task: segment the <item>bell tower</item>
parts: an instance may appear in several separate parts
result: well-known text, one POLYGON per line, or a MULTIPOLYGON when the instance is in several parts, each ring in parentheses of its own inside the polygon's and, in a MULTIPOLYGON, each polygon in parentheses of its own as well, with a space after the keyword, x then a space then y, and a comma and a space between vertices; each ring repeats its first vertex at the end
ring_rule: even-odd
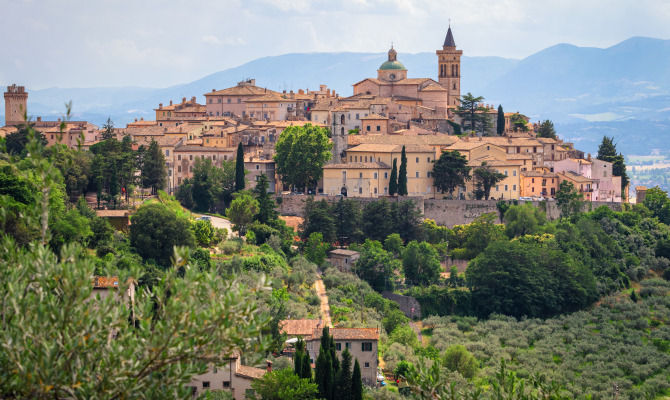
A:
POLYGON ((460 103, 460 69, 462 50, 457 50, 452 31, 450 25, 444 41, 443 48, 436 51, 438 58, 438 83, 448 91, 448 100, 447 104, 450 106, 458 106, 460 103))
POLYGON ((5 107, 5 126, 14 125, 18 125, 24 123, 25 119, 24 117, 27 111, 27 100, 28 94, 25 90, 25 86, 18 86, 15 84, 7 87, 7 91, 4 93, 5 107))

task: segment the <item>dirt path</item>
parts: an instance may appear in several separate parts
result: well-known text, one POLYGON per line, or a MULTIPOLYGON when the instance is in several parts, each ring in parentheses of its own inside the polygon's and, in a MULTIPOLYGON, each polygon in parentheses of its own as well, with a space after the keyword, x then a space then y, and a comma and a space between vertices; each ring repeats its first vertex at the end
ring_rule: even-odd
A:
POLYGON ((422 331, 422 326, 421 321, 416 322, 412 321, 408 322, 412 328, 417 335, 417 336, 419 343, 423 345, 423 339, 421 331, 422 331))
POLYGON ((318 295, 320 299, 320 307, 321 315, 325 325, 332 328, 332 324, 330 315, 330 311, 328 299, 326 292, 325 286, 322 280, 320 278, 315 281, 314 286, 318 295))

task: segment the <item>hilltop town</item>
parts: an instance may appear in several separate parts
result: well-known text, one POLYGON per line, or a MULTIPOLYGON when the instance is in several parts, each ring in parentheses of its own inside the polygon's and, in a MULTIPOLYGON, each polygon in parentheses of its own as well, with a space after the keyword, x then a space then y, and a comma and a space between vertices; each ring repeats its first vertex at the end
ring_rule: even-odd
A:
POLYGON ((274 92, 250 77, 231 87, 156 104, 154 120, 139 118, 123 127, 71 120, 69 103, 61 120, 30 117, 26 87, 12 84, 4 93, 6 122, 0 130, 0 318, 0 398, 143 398, 305 400, 495 399, 652 398, 670 393, 667 371, 670 366, 670 197, 659 188, 638 187, 632 200, 622 156, 612 138, 604 137, 597 155, 587 154, 559 137, 550 120, 532 121, 520 111, 509 112, 461 89, 461 51, 450 26, 436 54, 436 77, 412 78, 392 45, 374 77, 353 83, 353 95, 345 97, 327 87, 274 92))
MULTIPOLYGON (((154 120, 138 119, 123 128, 114 128, 113 133, 118 140, 128 135, 135 146, 146 146, 155 140, 164 154, 168 193, 175 193, 185 180, 192 177, 194 158, 209 158, 215 163, 236 158, 237 144, 242 143, 244 150, 244 165, 252 186, 260 174, 268 176, 270 192, 279 193, 297 189, 283 182, 274 163, 275 144, 285 128, 308 124, 328 128, 332 142, 332 156, 313 192, 322 195, 372 198, 388 196, 393 160, 399 160, 404 146, 407 159, 407 196, 428 198, 446 197, 436 187, 433 174, 434 163, 444 151, 457 151, 466 158, 468 166, 474 169, 483 165, 505 176, 496 182, 487 198, 499 200, 553 200, 562 181, 570 182, 589 202, 626 202, 628 189, 613 172, 613 163, 584 154, 571 143, 564 142, 553 132, 547 134, 539 129, 541 121, 531 122, 520 112, 504 112, 480 100, 471 105, 478 118, 473 122, 463 108, 460 78, 461 74, 460 58, 464 51, 457 48, 450 26, 442 46, 436 53, 436 77, 412 78, 392 47, 388 52, 388 60, 379 66, 376 77, 353 83, 353 96, 344 97, 322 85, 318 89, 278 92, 256 85, 256 79, 247 79, 232 87, 204 93, 205 104, 198 104, 195 97, 157 104, 154 120)), ((102 128, 84 121, 45 121, 37 116, 31 123, 34 129, 42 133, 49 144, 61 143, 71 147, 89 148, 102 140, 102 128)), ((12 85, 5 92, 5 126, 0 129, 1 137, 14 132, 24 123, 28 94, 22 86, 12 85)), ((469 180, 448 195, 456 199, 478 199, 474 180, 469 180)))

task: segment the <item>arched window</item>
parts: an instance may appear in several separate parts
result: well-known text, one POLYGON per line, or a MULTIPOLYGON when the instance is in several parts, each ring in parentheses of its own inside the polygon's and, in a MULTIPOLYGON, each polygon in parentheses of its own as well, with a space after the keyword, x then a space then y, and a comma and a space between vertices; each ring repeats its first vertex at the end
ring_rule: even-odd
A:
POLYGON ((458 65, 455 65, 455 75, 453 75, 457 77, 459 76, 458 65))
POLYGON ((342 125, 345 124, 345 117, 343 113, 341 116, 341 123, 342 125))
POLYGON ((341 135, 344 136, 344 127, 342 127, 341 130, 341 135))

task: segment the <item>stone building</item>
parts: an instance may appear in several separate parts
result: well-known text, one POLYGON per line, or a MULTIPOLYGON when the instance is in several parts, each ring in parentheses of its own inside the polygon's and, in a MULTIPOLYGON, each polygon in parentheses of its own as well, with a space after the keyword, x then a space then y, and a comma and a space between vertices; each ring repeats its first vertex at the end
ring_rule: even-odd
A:
POLYGON ((15 84, 7 87, 7 91, 4 93, 5 107, 5 126, 22 124, 25 120, 25 115, 27 112, 27 104, 28 92, 26 91, 24 86, 18 86, 15 84))
POLYGON ((266 372, 270 372, 272 363, 267 361, 267 368, 263 369, 242 365, 239 354, 235 354, 227 360, 225 364, 217 366, 210 366, 207 372, 193 377, 191 381, 186 387, 190 387, 193 398, 196 398, 207 391, 229 391, 235 400, 244 400, 254 393, 251 384, 254 380, 262 378, 266 372))

